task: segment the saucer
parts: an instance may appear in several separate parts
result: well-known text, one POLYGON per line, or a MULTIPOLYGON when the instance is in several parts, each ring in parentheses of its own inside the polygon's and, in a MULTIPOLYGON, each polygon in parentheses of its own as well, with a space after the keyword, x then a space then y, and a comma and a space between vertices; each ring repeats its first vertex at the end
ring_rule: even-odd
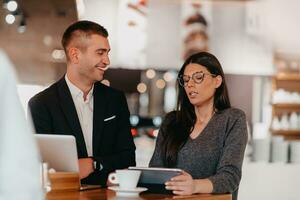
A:
POLYGON ((136 197, 140 194, 139 193, 147 190, 147 188, 141 187, 139 187, 131 189, 125 189, 121 188, 118 186, 110 186, 112 187, 108 187, 108 189, 115 191, 117 196, 128 197, 136 197))

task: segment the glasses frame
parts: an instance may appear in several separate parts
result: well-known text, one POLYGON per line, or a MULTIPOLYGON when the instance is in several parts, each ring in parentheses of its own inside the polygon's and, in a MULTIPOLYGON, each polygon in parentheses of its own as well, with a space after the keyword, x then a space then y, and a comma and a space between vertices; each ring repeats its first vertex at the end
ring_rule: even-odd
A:
POLYGON ((219 75, 209 73, 205 73, 201 71, 200 72, 196 72, 191 75, 192 76, 186 75, 180 75, 177 79, 180 86, 185 87, 186 87, 190 80, 192 79, 195 84, 201 84, 205 78, 205 75, 208 75, 213 77, 214 78, 218 76, 219 75), (198 82, 196 78, 195 80, 195 76, 199 74, 203 74, 202 75, 203 78, 199 81, 198 82), (188 81, 185 82, 183 79, 183 77, 188 77, 188 81))

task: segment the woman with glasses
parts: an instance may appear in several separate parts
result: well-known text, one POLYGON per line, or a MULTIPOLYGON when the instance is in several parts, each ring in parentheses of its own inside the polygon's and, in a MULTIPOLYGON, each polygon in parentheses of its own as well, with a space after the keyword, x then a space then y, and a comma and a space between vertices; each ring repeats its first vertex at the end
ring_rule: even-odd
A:
POLYGON ((183 174, 173 178, 164 184, 167 190, 172 190, 174 194, 183 195, 188 195, 196 193, 233 193, 233 200, 237 199, 237 195, 239 184, 241 177, 241 170, 247 138, 247 133, 246 118, 244 112, 235 108, 231 108, 223 71, 219 62, 215 56, 206 52, 200 52, 191 56, 186 60, 178 74, 178 101, 176 110, 167 114, 163 122, 159 132, 154 153, 149 164, 150 167, 158 167, 179 168, 184 170, 183 174))

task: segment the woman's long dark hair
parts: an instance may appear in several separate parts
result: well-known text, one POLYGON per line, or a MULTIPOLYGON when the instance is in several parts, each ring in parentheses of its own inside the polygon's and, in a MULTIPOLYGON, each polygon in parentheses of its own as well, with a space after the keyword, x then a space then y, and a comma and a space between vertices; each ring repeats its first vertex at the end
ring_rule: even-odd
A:
MULTIPOLYGON (((164 158, 164 165, 168 167, 175 167, 177 163, 177 156, 178 152, 187 141, 190 134, 194 127, 196 120, 196 116, 195 112, 194 107, 190 102, 183 86, 182 87, 177 80, 178 97, 176 113, 169 114, 168 118, 172 118, 172 120, 165 119, 169 122, 165 124, 163 132, 162 130, 162 154, 164 158)), ((211 74, 220 75, 222 78, 222 82, 220 86, 216 89, 214 96, 214 110, 220 111, 231 107, 226 84, 223 70, 220 63, 217 58, 213 55, 207 52, 200 52, 190 56, 184 63, 178 74, 178 79, 182 76, 187 65, 193 63, 198 64, 205 67, 211 74)))

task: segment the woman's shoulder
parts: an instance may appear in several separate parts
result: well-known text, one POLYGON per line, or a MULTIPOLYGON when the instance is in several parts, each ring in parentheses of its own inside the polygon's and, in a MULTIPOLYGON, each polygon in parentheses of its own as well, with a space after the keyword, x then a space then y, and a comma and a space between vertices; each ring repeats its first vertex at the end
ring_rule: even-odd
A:
POLYGON ((245 118, 245 114, 243 110, 236 108, 235 108, 231 107, 233 108, 228 108, 217 112, 219 113, 219 114, 230 117, 231 118, 245 118))

